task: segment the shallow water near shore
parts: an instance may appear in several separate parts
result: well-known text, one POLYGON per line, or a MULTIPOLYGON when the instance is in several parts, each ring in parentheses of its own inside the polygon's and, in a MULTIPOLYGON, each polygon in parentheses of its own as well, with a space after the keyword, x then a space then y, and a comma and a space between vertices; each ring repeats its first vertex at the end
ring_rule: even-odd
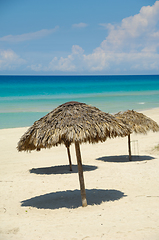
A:
POLYGON ((100 110, 111 113, 115 113, 119 111, 123 111, 129 109, 142 110, 159 107, 159 75, 140 76, 132 75, 130 76, 0 76, 0 128, 7 128, 29 126, 33 124, 33 122, 37 120, 61 104, 70 101, 78 101, 98 107, 100 110))

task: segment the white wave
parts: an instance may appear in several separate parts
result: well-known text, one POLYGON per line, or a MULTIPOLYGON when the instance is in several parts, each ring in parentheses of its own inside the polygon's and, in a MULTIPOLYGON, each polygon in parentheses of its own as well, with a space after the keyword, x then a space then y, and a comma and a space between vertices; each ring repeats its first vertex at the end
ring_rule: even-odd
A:
POLYGON ((146 103, 144 102, 140 102, 137 104, 143 105, 146 103))

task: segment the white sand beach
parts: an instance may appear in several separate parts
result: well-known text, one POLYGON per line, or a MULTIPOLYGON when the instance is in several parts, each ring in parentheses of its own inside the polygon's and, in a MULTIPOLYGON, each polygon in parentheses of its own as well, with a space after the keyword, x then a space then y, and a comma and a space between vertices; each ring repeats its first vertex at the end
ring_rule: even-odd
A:
MULTIPOLYGON (((0 129, 0 240, 77 240, 88 239, 92 240, 96 239, 121 240, 159 240, 159 151, 152 149, 159 144, 159 133, 150 132, 146 135, 132 134, 131 138, 132 142, 132 161, 128 160, 127 137, 123 138, 108 139, 106 142, 95 144, 81 144, 81 150, 88 207, 83 208, 81 205, 81 198, 74 146, 71 146, 71 151, 73 166, 73 172, 69 171, 68 157, 65 146, 56 147, 38 152, 34 151, 30 153, 22 152, 18 152, 16 148, 17 143, 27 128, 0 129)), ((159 108, 143 111, 143 113, 150 117, 159 124, 159 108)))

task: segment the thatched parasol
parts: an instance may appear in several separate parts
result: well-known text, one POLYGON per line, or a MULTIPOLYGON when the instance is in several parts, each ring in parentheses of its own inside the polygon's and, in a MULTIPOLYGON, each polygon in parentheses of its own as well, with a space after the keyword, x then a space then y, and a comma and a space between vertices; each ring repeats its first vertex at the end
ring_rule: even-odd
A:
POLYGON ((82 206, 87 206, 86 196, 85 189, 82 166, 80 148, 80 144, 84 142, 94 143, 101 142, 105 141, 108 137, 113 138, 119 136, 124 137, 130 133, 130 128, 119 120, 110 114, 103 112, 96 107, 90 106, 84 103, 74 102, 68 102, 61 105, 34 123, 22 137, 18 143, 18 147, 17 147, 19 151, 27 151, 36 150, 38 151, 42 148, 51 148, 52 146, 56 146, 60 144, 64 144, 66 146, 68 153, 70 165, 71 167, 71 158, 69 150, 69 146, 73 143, 75 144, 76 155, 77 159, 78 167, 79 178, 81 191, 82 201, 82 206))
MULTIPOLYGON (((151 130, 154 132, 159 131, 159 125, 153 120, 145 115, 141 113, 139 113, 133 110, 128 110, 124 112, 120 112, 114 115, 116 118, 122 121, 123 121, 123 123, 129 124, 132 130, 132 132, 145 134, 149 131, 151 130)), ((131 152, 130 137, 130 133, 128 136, 128 142, 129 156, 129 160, 131 160, 131 152)))

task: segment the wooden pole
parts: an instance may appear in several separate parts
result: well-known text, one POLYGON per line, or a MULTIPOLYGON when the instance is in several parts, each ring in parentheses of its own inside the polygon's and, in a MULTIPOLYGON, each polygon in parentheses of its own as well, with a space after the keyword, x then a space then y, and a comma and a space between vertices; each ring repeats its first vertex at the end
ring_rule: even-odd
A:
POLYGON ((130 162, 131 160, 131 146, 130 137, 130 133, 128 136, 128 143, 129 157, 130 162))
POLYGON ((70 171, 72 171, 72 165, 70 152, 70 148, 68 147, 67 146, 68 159, 69 159, 70 171))
POLYGON ((80 147, 78 142, 75 142, 75 147, 77 160, 78 168, 79 179, 80 185, 81 194, 82 202, 82 206, 85 207, 87 206, 86 194, 85 189, 84 179, 83 174, 83 170, 81 158, 80 147))

